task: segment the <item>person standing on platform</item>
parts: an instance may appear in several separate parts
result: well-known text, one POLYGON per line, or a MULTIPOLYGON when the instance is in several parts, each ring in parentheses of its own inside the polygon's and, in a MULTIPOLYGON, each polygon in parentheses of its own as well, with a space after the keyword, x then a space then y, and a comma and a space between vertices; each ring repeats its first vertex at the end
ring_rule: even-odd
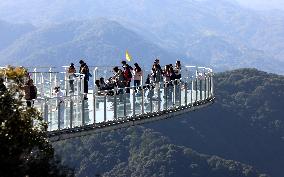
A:
POLYGON ((154 65, 156 65, 156 67, 162 74, 162 68, 161 68, 159 59, 155 59, 154 65))
POLYGON ((120 62, 124 65, 122 66, 124 69, 123 73, 125 80, 125 86, 127 87, 126 89, 126 93, 130 93, 130 88, 129 88, 131 84, 132 74, 132 72, 130 72, 134 69, 125 62, 127 61, 124 61, 120 62))
POLYGON ((56 109, 58 110, 58 116, 60 116, 60 119, 57 119, 61 121, 60 122, 61 127, 60 125, 61 128, 64 127, 64 116, 65 108, 64 99, 64 95, 62 91, 61 91, 59 86, 58 86, 54 88, 54 96, 56 97, 57 101, 57 105, 56 109))
POLYGON ((88 98, 87 99, 88 89, 89 73, 89 69, 86 63, 82 60, 79 61, 79 62, 81 66, 80 67, 80 74, 84 74, 84 99, 87 100, 88 98))
POLYGON ((179 60, 177 60, 175 66, 174 70, 175 76, 175 82, 174 82, 176 86, 175 93, 177 101, 178 100, 180 100, 181 94, 181 89, 180 85, 181 81, 181 64, 179 60))
POLYGON ((175 65, 174 72, 175 70, 176 79, 179 79, 180 81, 181 77, 181 64, 179 60, 177 60, 175 65))
POLYGON ((33 80, 31 79, 29 79, 24 87, 25 97, 27 105, 27 107, 32 107, 33 103, 34 103, 33 99, 36 99, 37 95, 37 89, 35 85, 34 87, 33 80))
POLYGON ((117 93, 117 94, 121 94, 123 93, 123 89, 125 86, 125 79, 123 73, 123 71, 116 66, 116 67, 113 68, 114 74, 113 79, 115 83, 115 86, 118 88, 117 93))
POLYGON ((140 87, 142 79, 143 73, 143 72, 140 66, 136 63, 133 65, 135 66, 134 71, 134 85, 136 88, 136 90, 139 86, 140 87))
POLYGON ((69 81, 70 91, 68 92, 74 93, 74 81, 76 70, 73 63, 71 63, 68 69, 68 75, 69 81))

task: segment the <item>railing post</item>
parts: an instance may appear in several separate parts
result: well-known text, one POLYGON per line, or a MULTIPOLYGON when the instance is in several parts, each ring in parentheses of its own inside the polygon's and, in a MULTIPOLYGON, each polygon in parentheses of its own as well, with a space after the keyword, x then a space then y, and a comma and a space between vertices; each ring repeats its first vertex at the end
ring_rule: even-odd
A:
POLYGON ((187 90, 187 80, 184 85, 185 95, 185 105, 186 107, 188 103, 187 98, 188 95, 187 90))
POLYGON ((48 122, 48 109, 47 98, 45 98, 44 101, 44 119, 47 124, 48 122))
POLYGON ((202 99, 202 78, 200 78, 199 82, 200 80, 200 84, 199 86, 200 88, 199 87, 200 91, 200 97, 199 101, 203 100, 202 99))
POLYGON ((93 114, 94 120, 93 120, 95 125, 96 121, 96 100, 97 102, 96 98, 97 100, 96 96, 98 92, 97 88, 95 83, 97 78, 98 67, 95 67, 93 71, 93 110, 94 110, 93 114))
POLYGON ((207 75, 205 75, 205 81, 204 84, 205 84, 204 88, 205 86, 204 91, 204 100, 208 99, 207 98, 207 86, 208 88, 207 83, 207 75))
POLYGON ((68 68, 66 66, 65 71, 65 77, 64 81, 65 89, 65 95, 68 95, 69 93, 69 84, 70 80, 69 82, 68 70, 67 72, 68 68))
POLYGON ((84 96, 85 95, 81 94, 81 98, 82 102, 81 107, 81 111, 82 125, 83 127, 85 124, 85 103, 84 96))
POLYGON ((208 75, 207 80, 207 99, 209 99, 210 95, 210 75, 208 75))
POLYGON ((124 119, 127 115, 126 102, 126 88, 124 88, 123 95, 124 111, 124 119))
POLYGON ((193 95, 194 83, 193 78, 191 78, 191 106, 193 106, 193 95))
POLYGON ((58 130, 60 130, 61 124, 61 109, 60 102, 57 101, 57 106, 58 110, 57 108, 58 112, 57 111, 58 114, 58 130))
POLYGON ((44 78, 42 73, 41 76, 41 93, 40 93, 42 98, 43 98, 45 93, 44 92, 44 78))
POLYGON ((197 75, 195 82, 196 82, 195 87, 196 92, 195 103, 198 101, 198 77, 197 75))
POLYGON ((96 93, 94 89, 93 94, 93 121, 95 125, 96 122, 96 93))
POLYGON ((117 90, 115 87, 114 92, 114 118, 116 121, 117 117, 117 90))
POLYGON ((74 127, 73 126, 73 122, 74 116, 73 118, 74 106, 74 102, 72 97, 70 97, 70 113, 69 111, 70 115, 70 128, 74 127))
POLYGON ((168 92, 167 94, 168 90, 168 86, 167 83, 165 83, 164 90, 165 103, 166 111, 168 108, 168 94, 167 96, 168 92))
POLYGON ((104 98, 104 122, 106 122, 107 118, 107 96, 105 93, 104 98))
POLYGON ((52 83, 52 68, 49 68, 49 77, 50 91, 50 97, 52 97, 53 84, 52 83))
POLYGON ((214 87, 213 80, 214 82, 213 74, 212 72, 211 81, 211 96, 215 95, 214 94, 214 87))
POLYGON ((179 86, 178 93, 179 103, 179 107, 182 106, 182 100, 181 96, 182 88, 182 84, 180 80, 178 80, 179 82, 178 81, 179 86))
POLYGON ((211 97, 211 92, 212 88, 210 87, 212 87, 211 76, 210 74, 209 79, 209 97, 211 97))
POLYGON ((77 90, 77 95, 80 95, 81 91, 81 76, 80 74, 78 78, 76 78, 77 90))
POLYGON ((55 86, 59 86, 57 77, 57 73, 54 73, 55 77, 54 75, 54 84, 55 86))
POLYGON ((211 85, 210 78, 211 78, 209 74, 208 81, 208 100, 210 97, 210 91, 211 85))
POLYGON ((142 95, 142 102, 141 111, 143 115, 145 113, 144 106, 145 92, 143 85, 142 87, 142 91, 141 89, 142 95))
POLYGON ((134 102, 132 102, 133 106, 133 115, 134 117, 136 113, 135 112, 135 104, 136 100, 135 95, 135 89, 132 89, 133 94, 132 92, 133 99, 132 101, 134 102))
POLYGON ((37 85, 37 70, 38 69, 34 68, 34 84, 37 85))
POLYGON ((174 86, 173 90, 174 88, 173 93, 173 101, 172 99, 173 103, 173 107, 176 107, 176 89, 177 91, 176 87, 176 83, 175 82, 176 80, 172 81, 171 82, 174 86))
POLYGON ((161 99, 160 86, 160 81, 158 84, 158 111, 161 111, 161 99))
MULTIPOLYGON (((153 112, 153 95, 154 95, 154 90, 152 88, 150 88, 150 91, 151 91, 151 96, 150 96, 150 111, 151 113, 153 112)), ((151 86, 152 87, 152 86, 151 86)))
MULTIPOLYGON (((84 89, 85 83, 84 85, 85 76, 84 75, 80 77, 82 77, 81 80, 81 84, 80 82, 81 88, 81 93, 84 94, 85 94, 84 91, 85 87, 84 89)), ((88 81, 87 80, 87 82, 88 82, 88 81)))

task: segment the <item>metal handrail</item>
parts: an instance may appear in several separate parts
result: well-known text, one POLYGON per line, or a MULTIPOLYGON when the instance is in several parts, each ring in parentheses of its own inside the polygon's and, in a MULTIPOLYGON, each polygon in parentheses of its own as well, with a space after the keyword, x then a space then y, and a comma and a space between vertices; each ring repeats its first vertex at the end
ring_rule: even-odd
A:
MULTIPOLYGON (((162 114, 166 111, 172 112, 185 109, 188 109, 209 103, 214 99, 213 76, 213 70, 206 67, 188 66, 184 66, 187 75, 180 79, 172 80, 168 82, 161 80, 161 82, 155 82, 148 84, 143 84, 139 86, 133 86, 120 88, 108 89, 100 91, 95 88, 95 83, 89 93, 84 94, 84 85, 83 81, 84 75, 77 73, 80 77, 75 80, 76 87, 73 93, 69 93, 69 82, 74 80, 69 78, 66 72, 59 72, 50 70, 46 72, 40 72, 36 70, 30 72, 36 80, 35 84, 40 87, 40 94, 38 98, 34 100, 36 108, 43 114, 44 120, 48 123, 50 132, 70 130, 76 128, 81 128, 99 124, 106 125, 110 121, 116 124, 121 120, 129 120, 133 118, 144 116, 150 116, 149 119, 152 119, 150 115, 156 116, 162 114), (65 92, 63 97, 57 97, 52 94, 52 88, 59 85, 65 92), (65 101, 60 105, 57 103, 61 98, 65 101), (131 90, 129 94, 126 94, 127 90, 131 90), (44 78, 48 73, 47 80, 44 78), (89 101, 84 100, 89 97, 89 101), (120 89, 123 92, 120 94, 120 89)), ((93 72, 94 82, 98 76, 99 67, 94 67, 93 72)))

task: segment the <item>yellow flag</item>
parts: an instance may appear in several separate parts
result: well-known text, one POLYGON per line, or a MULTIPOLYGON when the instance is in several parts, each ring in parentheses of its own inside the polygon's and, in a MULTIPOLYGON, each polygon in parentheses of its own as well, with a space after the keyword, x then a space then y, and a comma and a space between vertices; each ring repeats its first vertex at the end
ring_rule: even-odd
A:
POLYGON ((127 50, 126 51, 126 59, 127 61, 131 61, 132 60, 132 56, 129 54, 127 50))

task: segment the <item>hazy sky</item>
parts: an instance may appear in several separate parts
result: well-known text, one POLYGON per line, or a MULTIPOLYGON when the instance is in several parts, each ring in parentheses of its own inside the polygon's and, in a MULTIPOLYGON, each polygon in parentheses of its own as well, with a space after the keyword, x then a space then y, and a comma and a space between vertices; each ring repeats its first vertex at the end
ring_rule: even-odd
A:
POLYGON ((259 9, 280 9, 284 10, 284 0, 236 0, 238 1, 243 5, 254 8, 259 9))

